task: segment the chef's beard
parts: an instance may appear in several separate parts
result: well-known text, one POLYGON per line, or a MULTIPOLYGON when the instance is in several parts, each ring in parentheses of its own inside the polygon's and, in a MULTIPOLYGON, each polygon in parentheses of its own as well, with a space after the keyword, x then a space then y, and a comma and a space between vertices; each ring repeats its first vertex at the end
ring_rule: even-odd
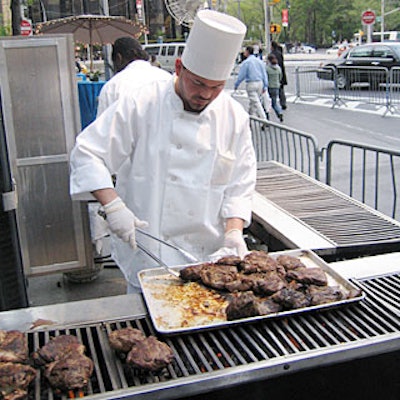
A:
POLYGON ((205 104, 206 105, 201 104, 197 104, 194 102, 190 102, 185 99, 182 99, 185 111, 196 113, 201 113, 210 103, 210 101, 205 104))

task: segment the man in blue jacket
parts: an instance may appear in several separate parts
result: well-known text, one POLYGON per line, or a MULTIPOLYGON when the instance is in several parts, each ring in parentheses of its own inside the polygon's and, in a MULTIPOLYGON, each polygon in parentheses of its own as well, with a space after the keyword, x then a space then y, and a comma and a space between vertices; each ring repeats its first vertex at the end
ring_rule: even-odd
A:
POLYGON ((234 85, 234 89, 236 90, 244 80, 246 83, 246 89, 249 101, 249 114, 254 115, 262 119, 267 119, 264 109, 261 102, 261 95, 268 89, 268 80, 264 63, 258 58, 254 56, 254 50, 252 46, 247 46, 243 55, 247 58, 243 62, 239 71, 238 77, 234 85))

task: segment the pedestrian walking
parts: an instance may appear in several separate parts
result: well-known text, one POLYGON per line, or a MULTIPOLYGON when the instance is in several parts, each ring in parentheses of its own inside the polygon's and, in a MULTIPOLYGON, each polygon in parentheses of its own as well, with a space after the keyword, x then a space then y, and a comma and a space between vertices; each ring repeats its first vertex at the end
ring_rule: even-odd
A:
POLYGON ((234 89, 237 90, 241 83, 244 81, 246 82, 246 89, 249 101, 249 114, 254 115, 262 119, 267 119, 261 100, 261 95, 268 89, 268 78, 265 69, 264 63, 259 58, 255 57, 253 53, 254 51, 253 46, 247 46, 244 52, 245 60, 242 62, 237 79, 234 85, 234 89))
POLYGON ((274 54, 269 54, 266 69, 268 76, 268 92, 271 99, 272 107, 280 121, 283 122, 283 118, 282 109, 280 105, 278 100, 279 94, 279 90, 281 83, 282 76, 282 72, 277 59, 274 54))
MULTIPOLYGON (((112 237, 112 257, 123 272, 128 284, 128 293, 140 292, 137 272, 146 268, 153 268, 159 265, 136 246, 136 228, 141 227, 152 235, 184 249, 201 261, 208 261, 212 255, 236 255, 243 257, 248 251, 243 235, 243 228, 250 225, 252 210, 252 200, 256 178, 256 159, 250 131, 249 115, 237 101, 224 91, 226 81, 230 76, 246 31, 245 25, 234 17, 212 10, 200 10, 196 16, 182 56, 175 61, 175 74, 168 80, 157 80, 123 95, 77 136, 71 155, 70 191, 75 200, 95 199, 101 203, 112 237), (117 171, 118 175, 114 188, 111 175, 117 171), (211 42, 215 51, 209 51, 211 42)), ((142 235, 139 242, 168 265, 181 265, 189 261, 179 253, 142 235)))
POLYGON ((278 61, 278 65, 280 66, 282 72, 282 76, 280 84, 279 93, 279 98, 280 104, 283 110, 287 109, 287 103, 285 91, 285 88, 284 88, 287 84, 287 79, 285 65, 284 61, 283 48, 276 41, 272 41, 271 46, 271 54, 275 55, 278 61))

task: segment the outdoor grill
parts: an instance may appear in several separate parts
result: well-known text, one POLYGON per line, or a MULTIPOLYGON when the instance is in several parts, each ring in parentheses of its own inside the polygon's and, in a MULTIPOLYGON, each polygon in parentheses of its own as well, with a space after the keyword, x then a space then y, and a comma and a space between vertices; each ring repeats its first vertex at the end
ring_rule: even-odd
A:
POLYGON ((259 164, 256 189, 257 193, 253 210, 254 220, 273 235, 280 239, 288 248, 310 248, 322 256, 330 255, 339 256, 352 256, 369 255, 400 250, 400 223, 390 218, 330 187, 300 172, 276 162, 267 162, 259 164))
MULTIPOLYGON (((367 296, 360 302, 323 311, 294 315, 287 318, 272 319, 210 330, 200 330, 189 334, 161 335, 155 331, 140 295, 125 295, 80 302, 5 312, 1 313, 0 328, 5 329, 21 328, 27 332, 30 352, 34 351, 49 341, 50 337, 65 334, 75 334, 87 348, 87 355, 94 361, 95 369, 85 393, 69 393, 69 397, 84 397, 92 399, 118 399, 123 398, 146 399, 169 399, 184 398, 266 380, 289 375, 296 372, 400 350, 400 272, 387 272, 380 276, 352 280, 367 296), (110 331, 128 326, 140 329, 147 335, 156 335, 173 349, 176 359, 159 374, 140 372, 126 365, 109 346, 107 335, 110 331), (39 318, 53 321, 54 325, 25 328, 35 322, 39 318), (73 321, 79 309, 82 320, 90 318, 87 323, 73 321), (114 311, 112 317, 107 313, 107 308, 114 311), (65 318, 67 322, 63 323, 60 319, 65 318)), ((49 388, 43 377, 39 374, 30 392, 30 399, 67 399, 67 395, 60 395, 49 388)), ((374 265, 381 262, 378 257, 374 265)))

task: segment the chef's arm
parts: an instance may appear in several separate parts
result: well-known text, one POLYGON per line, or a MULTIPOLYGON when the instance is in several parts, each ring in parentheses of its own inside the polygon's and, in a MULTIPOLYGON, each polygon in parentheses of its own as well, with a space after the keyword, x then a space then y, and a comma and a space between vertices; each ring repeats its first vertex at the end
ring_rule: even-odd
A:
POLYGON ((244 220, 240 218, 228 218, 227 220, 226 218, 225 228, 225 232, 229 232, 231 230, 236 229, 241 231, 242 233, 244 226, 244 220))
POLYGON ((104 188, 106 189, 101 189, 93 191, 92 194, 100 204, 104 206, 105 205, 116 199, 118 196, 116 192, 113 188, 104 188))

